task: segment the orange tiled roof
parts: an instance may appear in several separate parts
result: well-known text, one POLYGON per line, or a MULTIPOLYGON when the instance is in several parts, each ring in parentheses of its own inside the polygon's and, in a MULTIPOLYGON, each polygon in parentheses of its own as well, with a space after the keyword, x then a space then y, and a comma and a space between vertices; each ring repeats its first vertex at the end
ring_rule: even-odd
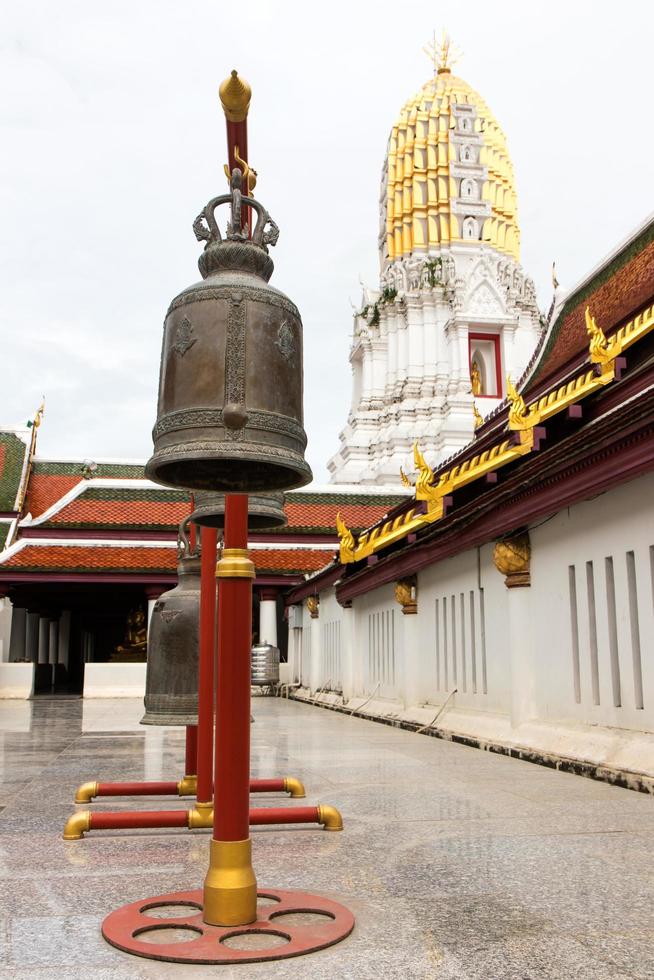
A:
POLYGON ((284 550, 278 549, 250 551, 250 556, 254 563, 257 571, 279 572, 303 574, 319 570, 330 563, 334 553, 324 550, 294 549, 284 550))
POLYGON ((69 474, 65 475, 42 475, 33 473, 30 477, 25 512, 30 512, 35 519, 57 502, 63 496, 81 481, 80 475, 69 474))
POLYGON ((83 495, 71 502, 50 518, 48 525, 82 525, 91 524, 107 526, 140 527, 147 525, 177 527, 190 511, 190 505, 188 501, 123 500, 119 499, 108 500, 88 499, 83 495))
MULTIPOLYGON (((654 290, 654 240, 645 245, 637 240, 598 272, 588 285, 570 295, 566 302, 535 370, 526 387, 529 392, 560 370, 568 361, 588 348, 588 338, 585 322, 585 309, 588 304, 599 325, 607 335, 651 301, 654 290)), ((645 234, 652 235, 651 226, 645 234)))
MULTIPOLYGON (((40 546, 28 544, 0 566, 0 570, 65 571, 88 572, 115 571, 128 573, 142 571, 155 571, 174 572, 176 567, 176 548, 155 548, 144 546, 123 547, 95 546, 81 544, 72 546, 50 545, 40 546)), ((315 571, 330 563, 332 551, 303 549, 271 549, 267 550, 253 550, 250 554, 258 571, 302 574, 315 571)))
POLYGON ((102 547, 85 545, 65 546, 56 545, 38 546, 29 544, 0 566, 1 569, 27 569, 92 571, 104 569, 130 572, 143 569, 154 570, 174 571, 176 567, 176 550, 172 548, 128 547, 102 547))

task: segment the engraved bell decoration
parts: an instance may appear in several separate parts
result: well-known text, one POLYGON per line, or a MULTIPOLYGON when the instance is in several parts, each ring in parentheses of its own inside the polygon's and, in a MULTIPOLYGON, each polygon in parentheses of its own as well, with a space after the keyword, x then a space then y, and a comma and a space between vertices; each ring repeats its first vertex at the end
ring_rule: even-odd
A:
MULTIPOLYGON (((252 494, 248 496, 248 528, 255 531, 283 527, 288 523, 284 509, 284 496, 282 492, 274 494, 252 494)), ((202 526, 224 528, 225 496, 218 493, 199 491, 194 494, 195 508, 189 519, 195 523, 202 526)))
POLYGON ((231 180, 231 193, 213 198, 192 225, 197 239, 206 243, 198 264, 203 280, 187 288, 172 301, 165 320, 159 389, 158 414, 153 432, 154 452, 146 467, 146 475, 156 483, 195 490, 252 493, 281 490, 306 485, 312 476, 304 455, 306 437, 303 426, 302 323, 298 309, 283 293, 268 284, 274 266, 267 249, 277 241, 279 230, 259 202, 241 194, 242 172, 235 168, 231 180), (222 238, 215 216, 216 208, 228 202, 232 210, 226 236, 222 238), (256 213, 256 223, 250 239, 244 208, 256 213))
POLYGON ((180 526, 178 560, 178 585, 161 595, 154 606, 149 629, 146 674, 145 712, 140 724, 167 726, 197 725, 198 699, 200 569, 201 560, 198 551, 191 552, 189 540, 189 517, 180 526))

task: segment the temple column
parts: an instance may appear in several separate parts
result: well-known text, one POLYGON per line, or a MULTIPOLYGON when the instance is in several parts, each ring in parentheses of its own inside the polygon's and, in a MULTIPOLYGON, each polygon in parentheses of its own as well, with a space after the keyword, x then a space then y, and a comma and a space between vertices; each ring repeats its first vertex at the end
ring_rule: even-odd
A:
POLYGON ((57 619, 50 619, 48 625, 48 662, 52 665, 56 665, 58 661, 58 628, 59 624, 57 619))
POLYGON ((531 614, 530 540, 527 532, 496 543, 493 555, 494 564, 500 573, 506 576, 505 583, 508 590, 508 618, 506 629, 509 652, 510 678, 510 716, 512 728, 536 716, 535 697, 535 678, 533 662, 533 618, 531 614))
POLYGON ((409 399, 419 399, 424 369, 424 327, 422 313, 422 305, 420 297, 411 297, 406 299, 407 309, 408 337, 408 379, 405 391, 405 397, 409 399))
POLYGON ((387 319, 388 328, 387 339, 387 370, 385 392, 385 399, 389 402, 393 399, 393 395, 397 378, 398 356, 398 339, 397 320, 399 319, 394 305, 389 312, 387 319))
POLYGON ((316 692, 320 686, 321 678, 321 653, 320 632, 319 609, 319 598, 316 596, 311 596, 307 601, 307 606, 310 616, 310 654, 309 677, 309 686, 312 692, 316 692))
POLYGON ((68 668, 69 662, 70 640, 71 614, 70 610, 64 610, 61 614, 58 626, 58 662, 68 668))
POLYGON ((383 407, 385 386, 385 349, 386 345, 383 338, 379 338, 371 342, 372 373, 370 397, 370 408, 379 410, 383 407))
POLYGON ((396 323, 397 345, 397 363, 396 378, 393 396, 397 400, 402 397, 404 384, 407 377, 409 352, 407 319, 402 310, 397 317, 396 323))
POLYGON ((361 344, 362 360, 362 392, 359 407, 362 411, 368 410, 370 406, 370 402, 372 383, 372 370, 371 347, 369 339, 365 339, 361 344))
POLYGON ((267 643, 275 647, 277 646, 277 588, 261 588, 259 591, 259 643, 267 643))
POLYGON ((149 586, 144 589, 147 602, 147 630, 149 633, 150 624, 152 615, 156 602, 162 593, 162 587, 158 586, 149 586))
POLYGON ((298 604, 289 607, 288 612, 289 637, 288 654, 289 676, 289 683, 301 682, 301 655, 302 633, 302 605, 298 604))
POLYGON ((436 305, 432 295, 426 295, 423 299, 424 341, 424 355, 423 378, 421 386, 421 398, 432 402, 436 389, 438 352, 437 347, 437 332, 436 305))
POLYGON ((26 634, 27 612, 25 608, 13 607, 9 647, 9 660, 13 662, 29 659, 26 653, 26 634))
POLYGON ((39 617, 38 613, 32 613, 28 611, 26 615, 25 652, 25 659, 35 664, 38 660, 39 636, 39 617))
POLYGON ((351 600, 343 605, 341 616, 341 671, 343 700, 346 704, 355 694, 354 671, 355 627, 355 615, 351 600))
POLYGON ((459 360, 459 392, 466 394, 471 391, 469 346, 468 338, 469 328, 467 324, 459 324, 457 328, 458 362, 459 360))
POLYGON ((38 632, 38 664, 45 664, 49 662, 48 654, 49 638, 49 620, 42 616, 39 617, 38 632))

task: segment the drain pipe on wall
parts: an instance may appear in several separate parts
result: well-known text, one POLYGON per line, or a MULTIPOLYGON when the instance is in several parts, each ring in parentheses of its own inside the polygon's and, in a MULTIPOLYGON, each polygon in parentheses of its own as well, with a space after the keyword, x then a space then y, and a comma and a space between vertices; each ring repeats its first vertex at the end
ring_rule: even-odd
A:
POLYGON ((436 714, 432 721, 416 730, 416 734, 420 734, 431 728, 436 722, 445 709, 448 703, 455 693, 457 693, 457 688, 454 688, 450 693, 436 714))

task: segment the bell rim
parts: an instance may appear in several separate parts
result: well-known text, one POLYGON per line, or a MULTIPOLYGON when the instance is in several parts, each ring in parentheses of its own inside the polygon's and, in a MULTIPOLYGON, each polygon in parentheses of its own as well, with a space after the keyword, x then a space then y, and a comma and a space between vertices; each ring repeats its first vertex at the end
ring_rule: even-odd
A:
POLYGON ((211 491, 227 494, 251 494, 284 491, 304 487, 313 481, 313 475, 309 464, 294 451, 275 446, 275 453, 252 443, 250 447, 239 443, 239 454, 235 456, 233 444, 217 443, 201 446, 188 442, 181 450, 179 446, 163 447, 155 451, 145 467, 145 477, 163 486, 194 491, 211 491), (266 476, 238 489, 212 479, 210 486, 208 478, 200 482, 196 479, 184 480, 166 474, 171 470, 179 471, 180 466, 212 460, 224 464, 228 462, 260 464, 264 467, 266 476), (285 482, 272 484, 269 479, 277 473, 285 482))

